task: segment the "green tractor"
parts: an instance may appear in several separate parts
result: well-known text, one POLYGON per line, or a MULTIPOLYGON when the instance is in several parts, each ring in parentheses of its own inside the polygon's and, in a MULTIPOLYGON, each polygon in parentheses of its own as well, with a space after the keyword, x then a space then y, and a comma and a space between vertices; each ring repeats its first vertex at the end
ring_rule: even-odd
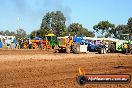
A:
POLYGON ((122 35, 127 37, 123 37, 128 41, 126 42, 124 42, 123 45, 123 53, 125 53, 125 50, 128 49, 128 53, 131 53, 132 55, 132 36, 129 34, 123 34, 122 35), (126 48, 125 45, 129 46, 126 48))
POLYGON ((54 47, 55 47, 57 43, 57 39, 56 35, 52 34, 47 34, 49 35, 45 35, 44 39, 46 42, 46 47, 51 48, 49 49, 54 49, 54 47))
POLYGON ((120 39, 112 42, 112 43, 109 44, 109 51, 113 53, 117 52, 121 52, 124 53, 125 51, 124 44, 126 44, 127 43, 129 47, 128 48, 128 52, 132 53, 132 43, 131 36, 128 34, 121 34, 120 37, 120 39))

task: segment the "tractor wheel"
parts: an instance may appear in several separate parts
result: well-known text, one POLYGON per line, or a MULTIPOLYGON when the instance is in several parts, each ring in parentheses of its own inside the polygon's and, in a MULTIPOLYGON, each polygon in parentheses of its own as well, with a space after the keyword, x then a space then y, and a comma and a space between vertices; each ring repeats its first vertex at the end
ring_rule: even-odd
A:
POLYGON ((101 54, 103 54, 103 48, 101 48, 101 54))
POLYGON ((58 53, 59 52, 58 49, 54 49, 54 53, 58 53))
POLYGON ((66 49, 66 53, 70 53, 70 46, 67 46, 66 49))
POLYGON ((106 49, 105 48, 101 48, 99 52, 97 53, 102 54, 106 54, 106 49))
POLYGON ((101 49, 96 50, 98 51, 98 54, 101 54, 101 49))
POLYGON ((74 43, 73 50, 75 54, 79 54, 80 52, 80 44, 78 43, 74 43))
POLYGON ((115 53, 116 52, 116 48, 115 44, 111 44, 110 51, 111 53, 115 53))
POLYGON ((132 54, 132 50, 130 50, 130 54, 132 54))
POLYGON ((132 44, 129 45, 129 50, 132 55, 132 44))
POLYGON ((58 46, 55 46, 54 49, 54 53, 58 53, 59 51, 58 50, 58 46))

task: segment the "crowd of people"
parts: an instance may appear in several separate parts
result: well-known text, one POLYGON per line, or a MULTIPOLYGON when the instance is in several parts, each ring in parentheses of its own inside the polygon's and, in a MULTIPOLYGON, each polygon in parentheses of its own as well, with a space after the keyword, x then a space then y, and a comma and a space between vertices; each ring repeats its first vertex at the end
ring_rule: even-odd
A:
POLYGON ((34 43, 36 43, 38 47, 38 49, 43 49, 43 40, 42 39, 38 40, 36 41, 38 42, 32 42, 32 40, 28 39, 18 39, 17 43, 16 44, 16 48, 19 49, 26 49, 24 48, 28 49, 32 49, 35 48, 33 44, 34 43))
MULTIPOLYGON (((20 38, 16 39, 17 38, 12 39, 10 38, 8 39, 6 38, 2 40, 3 47, 7 47, 9 49, 26 49, 24 48, 30 49, 35 48, 33 46, 33 42, 29 39, 24 39, 20 38)), ((43 40, 37 40, 36 44, 38 45, 38 49, 42 49, 43 47, 43 43, 42 45, 43 40)))

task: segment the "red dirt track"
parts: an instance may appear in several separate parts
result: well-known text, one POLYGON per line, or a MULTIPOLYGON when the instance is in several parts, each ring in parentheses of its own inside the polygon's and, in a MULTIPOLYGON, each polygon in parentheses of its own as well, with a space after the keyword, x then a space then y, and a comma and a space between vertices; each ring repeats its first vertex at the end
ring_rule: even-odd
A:
POLYGON ((97 54, 93 53, 81 54, 70 54, 60 53, 56 54, 51 52, 40 50, 0 50, 0 88, 132 88, 132 82, 131 82, 127 84, 87 84, 83 86, 78 85, 76 81, 76 75, 78 75, 78 67, 81 66, 87 73, 88 74, 130 74, 132 77, 132 55, 116 54, 97 54))

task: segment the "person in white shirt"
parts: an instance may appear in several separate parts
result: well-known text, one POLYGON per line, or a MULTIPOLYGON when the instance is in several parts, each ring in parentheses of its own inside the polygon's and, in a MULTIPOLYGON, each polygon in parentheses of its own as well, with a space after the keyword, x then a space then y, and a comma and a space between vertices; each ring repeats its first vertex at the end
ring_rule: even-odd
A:
POLYGON ((11 47, 11 40, 9 39, 7 39, 7 46, 9 50, 11 47))

